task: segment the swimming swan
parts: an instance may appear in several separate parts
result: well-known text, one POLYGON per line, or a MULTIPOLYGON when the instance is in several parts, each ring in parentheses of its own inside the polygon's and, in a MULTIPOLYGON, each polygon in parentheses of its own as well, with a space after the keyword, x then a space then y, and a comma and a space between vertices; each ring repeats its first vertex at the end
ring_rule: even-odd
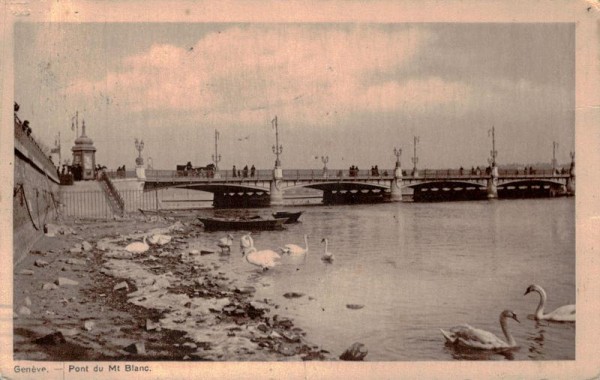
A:
POLYGON ((534 284, 529 286, 526 291, 524 295, 526 295, 532 292, 537 292, 540 296, 540 301, 536 310, 535 315, 535 319, 538 320, 559 321, 562 322, 576 322, 576 309, 575 305, 568 305, 562 306, 551 312, 547 314, 544 314, 544 308, 547 298, 546 293, 542 287, 534 284))
POLYGON ((221 248, 222 252, 226 249, 229 251, 231 251, 231 246, 233 243, 233 237, 231 234, 227 234, 227 236, 222 238, 217 242, 217 246, 218 246, 221 248))
POLYGON ((143 242, 133 242, 126 246, 125 250, 132 253, 141 253, 145 252, 149 250, 149 246, 146 242, 146 236, 143 237, 143 242))
POLYGON ((252 233, 247 233, 249 234, 243 235, 240 239, 240 247, 242 250, 247 249, 255 245, 254 244, 252 237, 249 235, 252 233))
POLYGON ((161 234, 156 234, 152 236, 148 240, 149 243, 155 245, 161 245, 161 246, 168 243, 172 240, 172 237, 167 235, 161 234))
POLYGON ((321 258, 323 261, 328 262, 332 262, 334 258, 333 254, 332 253, 328 251, 328 240, 327 238, 323 238, 321 242, 323 243, 324 241, 325 245, 325 250, 323 255, 321 258))
POLYGON ((281 256, 276 252, 272 250, 263 250, 259 251, 255 248, 251 239, 249 240, 252 244, 250 247, 242 249, 242 253, 243 257, 245 257, 247 262, 253 265, 260 267, 265 271, 273 267, 277 264, 277 260, 281 259, 281 256))
POLYGON ((282 248, 283 252, 288 254, 291 255, 300 255, 308 253, 308 238, 306 234, 304 236, 305 248, 302 248, 302 247, 295 244, 287 244, 282 248))
POLYGON ((448 344, 449 343, 464 346, 476 349, 487 350, 515 348, 518 347, 514 339, 507 329, 507 319, 511 318, 520 323, 515 313, 509 310, 504 310, 500 315, 500 325, 507 341, 506 342, 499 338, 495 335, 487 331, 471 327, 467 324, 454 327, 447 331, 440 329, 448 344))

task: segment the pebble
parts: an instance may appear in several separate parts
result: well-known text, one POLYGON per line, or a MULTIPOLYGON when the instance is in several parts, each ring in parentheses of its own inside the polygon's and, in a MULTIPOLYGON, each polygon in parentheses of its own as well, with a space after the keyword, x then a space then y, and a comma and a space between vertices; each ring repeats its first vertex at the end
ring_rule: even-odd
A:
POLYGON ((345 306, 349 309, 357 310, 360 309, 364 308, 364 305, 358 304, 348 304, 345 306))
POLYGON ((184 347, 187 347, 192 349, 196 349, 198 347, 197 344, 191 342, 187 342, 181 345, 184 347))
POLYGON ((32 303, 31 299, 27 296, 26 298, 25 296, 24 303, 27 306, 31 306, 32 304, 32 303))
POLYGON ((21 315, 31 315, 31 311, 28 307, 24 306, 21 306, 18 310, 18 314, 21 315))
POLYGON ((116 291, 121 289, 125 289, 127 291, 129 288, 128 283, 124 281, 124 282, 119 283, 117 284, 113 287, 113 291, 116 291))
POLYGON ((292 298, 299 298, 305 295, 302 293, 292 292, 288 292, 283 295, 284 297, 289 299, 292 298))
POLYGON ((24 269, 19 272, 22 275, 33 275, 35 271, 27 269, 24 269))
POLYGON ((79 284, 78 282, 64 277, 59 277, 55 282, 56 285, 61 286, 75 286, 79 284))
POLYGON ((49 265, 49 263, 48 262, 44 260, 39 259, 34 262, 34 264, 35 266, 40 267, 45 267, 49 265))
POLYGON ((92 249, 92 245, 89 242, 85 241, 82 244, 82 249, 87 252, 91 250, 92 249))
POLYGON ((95 325, 95 322, 91 320, 89 320, 84 322, 84 329, 88 331, 91 331, 95 325))
POLYGON ((66 260, 67 265, 68 264, 75 265, 86 265, 86 261, 84 260, 72 258, 70 258, 66 260))

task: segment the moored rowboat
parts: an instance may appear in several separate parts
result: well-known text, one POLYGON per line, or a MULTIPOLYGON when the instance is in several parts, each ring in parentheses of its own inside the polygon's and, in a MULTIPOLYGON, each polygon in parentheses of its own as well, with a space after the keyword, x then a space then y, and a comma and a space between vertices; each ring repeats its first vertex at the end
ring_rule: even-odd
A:
POLYGON ((203 223, 205 230, 245 230, 249 231, 258 230, 269 230, 282 229, 284 224, 287 220, 287 218, 264 219, 260 218, 248 219, 205 218, 204 218, 197 218, 203 223))
POLYGON ((286 220, 285 224, 295 223, 298 222, 299 217, 302 215, 303 211, 295 212, 287 212, 283 211, 281 212, 277 212, 272 214, 274 218, 287 218, 287 222, 286 220))

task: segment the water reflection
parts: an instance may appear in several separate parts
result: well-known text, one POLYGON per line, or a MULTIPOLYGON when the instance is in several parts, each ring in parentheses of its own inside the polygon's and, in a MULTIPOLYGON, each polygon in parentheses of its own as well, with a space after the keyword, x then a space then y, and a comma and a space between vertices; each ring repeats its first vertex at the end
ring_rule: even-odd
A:
POLYGON ((458 360, 500 360, 503 358, 507 360, 515 360, 514 352, 519 350, 519 347, 506 350, 478 350, 474 349, 450 344, 445 344, 445 352, 450 354, 453 359, 458 360))

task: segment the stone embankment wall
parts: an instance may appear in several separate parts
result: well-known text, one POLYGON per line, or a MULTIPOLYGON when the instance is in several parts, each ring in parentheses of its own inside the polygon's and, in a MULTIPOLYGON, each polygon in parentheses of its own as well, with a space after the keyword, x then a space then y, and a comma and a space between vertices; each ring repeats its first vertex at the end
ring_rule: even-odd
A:
POLYGON ((21 260, 33 245, 44 233, 44 224, 51 222, 57 217, 59 182, 55 167, 40 149, 31 136, 27 136, 23 131, 20 124, 15 121, 14 176, 13 199, 13 254, 15 265, 21 260))

